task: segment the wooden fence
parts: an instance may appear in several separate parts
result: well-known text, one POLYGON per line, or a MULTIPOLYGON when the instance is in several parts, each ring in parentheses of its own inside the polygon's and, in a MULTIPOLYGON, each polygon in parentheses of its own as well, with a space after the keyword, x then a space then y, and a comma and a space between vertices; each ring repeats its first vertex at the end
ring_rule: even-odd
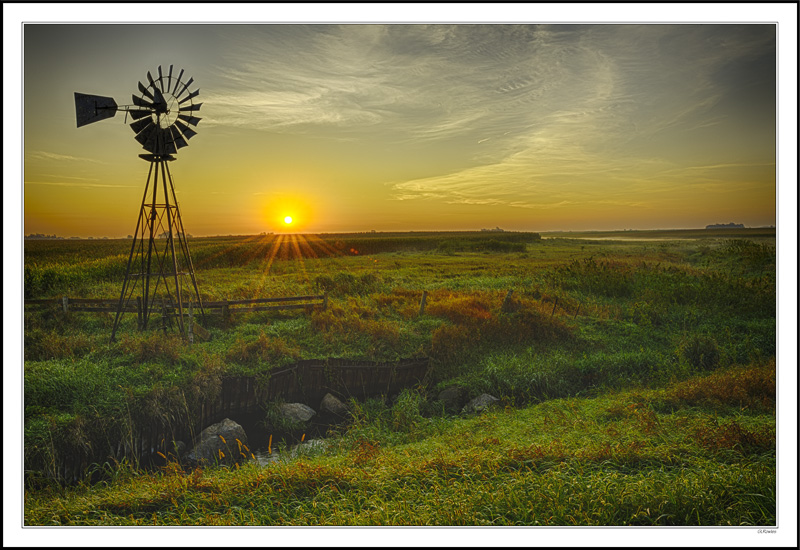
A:
MULTIPOLYGON (((284 309, 326 309, 328 301, 327 293, 320 295, 266 298, 246 300, 229 300, 206 302, 202 305, 205 311, 228 316, 233 313, 254 312, 284 309)), ((24 306, 53 307, 59 307, 66 313, 71 312, 97 312, 116 313, 119 303, 119 299, 111 299, 71 298, 64 296, 60 298, 24 300, 24 306)), ((136 297, 135 305, 130 305, 122 309, 123 312, 136 313, 141 319, 143 306, 141 297, 136 297)), ((177 308, 177 304, 166 302, 165 306, 168 311, 173 311, 177 308)), ((184 310, 188 311, 190 303, 184 301, 183 306, 184 310)))

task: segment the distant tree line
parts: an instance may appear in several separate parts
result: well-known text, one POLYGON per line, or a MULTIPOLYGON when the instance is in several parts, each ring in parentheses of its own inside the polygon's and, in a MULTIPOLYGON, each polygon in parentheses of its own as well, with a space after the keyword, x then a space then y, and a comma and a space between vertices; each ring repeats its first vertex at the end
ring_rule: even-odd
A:
POLYGON ((724 224, 714 224, 708 225, 707 224, 706 229, 714 229, 737 228, 745 228, 744 224, 738 224, 731 222, 732 223, 724 224))
POLYGON ((52 235, 43 234, 39 233, 33 233, 28 235, 27 236, 26 234, 25 239, 64 239, 64 237, 60 237, 54 234, 52 235))

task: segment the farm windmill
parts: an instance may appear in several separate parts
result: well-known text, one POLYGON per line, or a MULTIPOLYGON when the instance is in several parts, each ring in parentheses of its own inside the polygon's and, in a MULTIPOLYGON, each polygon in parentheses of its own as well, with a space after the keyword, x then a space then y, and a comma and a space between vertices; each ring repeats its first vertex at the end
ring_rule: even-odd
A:
POLYGON ((77 128, 114 116, 122 109, 133 119, 130 125, 136 135, 136 139, 148 153, 138 155, 150 165, 111 336, 113 342, 123 313, 129 311, 139 311, 138 325, 140 330, 146 329, 152 313, 160 311, 163 328, 172 325, 172 318, 176 317, 180 333, 185 336, 184 309, 181 281, 189 274, 197 303, 204 314, 180 212, 168 163, 175 160, 175 155, 179 149, 188 145, 188 140, 197 134, 194 130, 201 119, 194 116, 203 104, 194 102, 200 91, 187 92, 194 79, 183 80, 184 70, 174 77, 172 64, 165 75, 159 65, 157 79, 147 72, 148 86, 138 82, 139 95, 132 94, 133 105, 118 105, 113 98, 75 92, 77 128), (138 286, 141 295, 133 297, 138 286), (133 302, 141 300, 135 309, 133 302))

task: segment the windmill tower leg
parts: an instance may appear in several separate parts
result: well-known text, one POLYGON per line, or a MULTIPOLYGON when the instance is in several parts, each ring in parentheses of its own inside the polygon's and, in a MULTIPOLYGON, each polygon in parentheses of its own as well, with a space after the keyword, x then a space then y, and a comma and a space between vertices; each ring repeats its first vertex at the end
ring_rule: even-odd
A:
POLYGON ((166 173, 169 182, 169 186, 173 200, 175 219, 173 225, 176 229, 179 245, 182 252, 185 263, 185 267, 188 271, 194 289, 195 297, 200 308, 203 320, 205 320, 205 314, 196 279, 191 257, 186 239, 186 233, 182 221, 180 211, 174 189, 174 185, 168 164, 165 163, 166 173))
MULTIPOLYGON (((137 241, 141 249, 143 240, 139 236, 140 227, 144 234, 147 223, 146 216, 150 216, 150 212, 145 212, 145 203, 153 172, 153 168, 155 163, 151 163, 143 196, 137 221, 136 229, 134 233, 126 269, 126 273, 122 288, 113 326, 110 341, 114 342, 117 329, 118 329, 124 307, 132 295, 138 279, 135 274, 132 278, 132 274, 133 260, 136 255, 137 241)), ((141 321, 139 328, 143 328, 144 324, 144 316, 141 321)), ((139 266, 139 274, 143 273, 142 266, 139 266)))

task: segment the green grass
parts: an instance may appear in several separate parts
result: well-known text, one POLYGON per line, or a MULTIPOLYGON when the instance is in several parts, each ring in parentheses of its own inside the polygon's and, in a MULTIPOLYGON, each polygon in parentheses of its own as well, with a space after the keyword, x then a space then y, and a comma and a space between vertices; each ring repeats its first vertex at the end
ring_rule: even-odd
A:
MULTIPOLYGON (((214 300, 329 293, 327 311, 236 314, 228 321, 209 316, 206 325, 214 338, 190 346, 174 336, 135 331, 135 318, 125 316, 116 344, 108 344, 113 315, 29 310, 25 315, 25 413, 26 525, 54 524, 477 525, 769 525, 775 518, 774 360, 776 351, 775 247, 768 234, 693 232, 692 240, 624 241, 544 238, 531 234, 432 233, 332 235, 291 239, 273 235, 195 239, 189 242, 203 299, 214 300), (382 361, 422 355, 431 358, 432 372, 423 393, 405 391, 391 404, 377 399, 354 404, 352 421, 333 435, 329 453, 263 469, 248 465, 237 471, 182 472, 177 465, 157 474, 139 472, 135 457, 121 465, 105 457, 141 425, 186 423, 190 411, 217 393, 223 375, 260 375, 299 359, 335 357, 382 361), (501 398, 502 410, 476 418, 449 417, 434 397, 452 383, 462 386, 470 398, 486 392, 501 398), (60 458, 83 455, 101 485, 51 486, 60 458), (425 313, 419 315, 422 292, 427 292, 425 313)), ((119 267, 130 241, 27 241, 25 247, 26 297, 114 297, 120 288, 119 267)))
POLYGON ((761 381, 774 379, 774 364, 756 367, 763 379, 746 382, 738 371, 721 374, 705 396, 694 395, 687 385, 709 382, 698 378, 660 390, 615 392, 594 398, 553 400, 520 408, 507 407, 470 418, 423 416, 419 397, 407 391, 391 406, 368 402, 355 411, 351 427, 332 439, 327 450, 261 467, 251 463, 237 469, 184 470, 174 463, 156 473, 121 472, 113 483, 27 493, 25 523, 29 525, 532 525, 568 526, 613 525, 771 525, 775 523, 775 418, 760 396, 761 381), (740 407, 743 396, 758 404, 757 409, 740 407), (729 386, 739 390, 738 398, 724 388, 729 386))

